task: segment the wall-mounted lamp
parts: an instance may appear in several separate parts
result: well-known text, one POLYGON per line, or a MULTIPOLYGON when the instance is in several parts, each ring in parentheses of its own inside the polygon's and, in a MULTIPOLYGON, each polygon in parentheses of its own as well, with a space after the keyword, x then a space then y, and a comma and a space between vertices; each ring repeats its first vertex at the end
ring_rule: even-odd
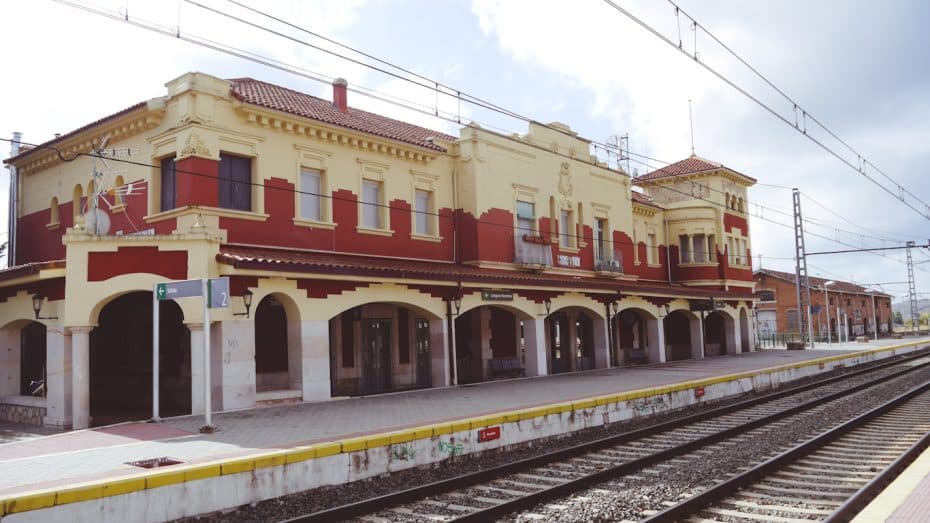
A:
POLYGON ((249 317, 250 309, 252 302, 253 292, 247 289, 243 292, 242 297, 246 312, 242 313, 234 313, 233 316, 244 316, 247 318, 249 317))
POLYGON ((544 301, 544 305, 546 310, 547 315, 550 313, 551 309, 552 303, 551 299, 547 297, 544 301))
POLYGON ((461 294, 457 294, 453 299, 453 304, 455 308, 457 316, 460 313, 461 305, 461 298, 462 300, 461 294))
POLYGON ((611 303, 611 308, 613 315, 616 315, 618 311, 618 303, 615 301, 611 303))
POLYGON ((49 320, 58 319, 58 317, 44 317, 40 316, 40 313, 44 299, 44 297, 38 294, 32 294, 32 305, 35 315, 35 319, 40 320, 38 319, 49 320))
POLYGON ((665 314, 667 317, 670 313, 670 305, 666 303, 664 306, 665 314))

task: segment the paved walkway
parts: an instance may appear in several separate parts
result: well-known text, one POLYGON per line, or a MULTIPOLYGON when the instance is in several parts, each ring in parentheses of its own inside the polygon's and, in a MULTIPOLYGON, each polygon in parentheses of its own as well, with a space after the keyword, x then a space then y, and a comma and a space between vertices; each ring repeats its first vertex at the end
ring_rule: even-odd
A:
POLYGON ((579 399, 763 369, 845 353, 877 348, 911 340, 883 340, 868 344, 833 345, 830 349, 796 351, 772 350, 686 361, 485 383, 472 386, 454 387, 219 413, 212 418, 219 431, 208 436, 196 432, 203 423, 203 416, 188 416, 170 419, 160 423, 129 423, 94 429, 78 431, 0 445, 0 496, 30 490, 137 473, 140 469, 125 464, 131 461, 166 456, 197 463, 317 442, 385 432, 394 430, 579 399))

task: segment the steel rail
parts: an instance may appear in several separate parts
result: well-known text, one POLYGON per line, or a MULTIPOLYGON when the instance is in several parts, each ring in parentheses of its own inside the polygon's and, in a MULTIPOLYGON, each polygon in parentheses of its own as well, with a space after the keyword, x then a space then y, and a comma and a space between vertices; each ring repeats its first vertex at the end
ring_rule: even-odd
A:
MULTIPOLYGON (((736 476, 720 482, 706 490, 680 503, 655 514, 643 520, 642 523, 668 523, 682 520, 696 513, 705 507, 729 497, 738 490, 785 467, 806 455, 827 445, 834 440, 848 433, 902 405, 919 395, 930 391, 930 382, 915 387, 885 403, 838 426, 808 440, 736 476)), ((909 451, 921 452, 913 444, 909 451)), ((926 435, 921 441, 930 440, 926 435)))
MULTIPOLYGON (((928 356, 929 350, 925 347, 916 352, 846 374, 790 388, 708 411, 691 415, 650 426, 525 459, 438 481, 287 519, 286 523, 302 523, 338 521, 376 512, 383 509, 417 501, 435 495, 488 481, 498 477, 564 460, 596 450, 613 446, 709 419, 843 381, 928 356)), ((930 363, 924 363, 887 376, 878 381, 862 384, 789 409, 793 413, 852 393, 924 367, 930 363)), ((651 464, 646 461, 653 456, 644 457, 619 466, 624 467, 635 462, 639 468, 651 464)), ((495 509, 525 499, 521 498, 482 511, 483 517, 493 517, 489 511, 495 509)), ((580 485, 585 478, 580 478, 555 487, 560 491, 572 484, 580 485)), ((599 482, 610 478, 605 473, 615 469, 611 468, 596 473, 599 482)), ((552 489, 547 489, 535 494, 557 492, 552 489)), ((755 424, 769 417, 764 417, 749 423, 755 424)), ((702 438, 693 442, 701 441, 705 444, 712 442, 702 438)), ((506 510, 501 515, 512 512, 515 508, 506 510)), ((666 456, 660 459, 666 459, 668 451, 662 451, 666 456)), ((456 521, 468 521, 461 518, 456 521)))

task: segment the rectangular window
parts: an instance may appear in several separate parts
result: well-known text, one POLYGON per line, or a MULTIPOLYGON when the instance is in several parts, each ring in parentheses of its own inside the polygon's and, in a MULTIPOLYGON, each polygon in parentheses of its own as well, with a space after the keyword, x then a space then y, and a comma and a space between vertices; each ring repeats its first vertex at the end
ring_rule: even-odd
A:
POLYGON ((322 175, 319 171, 310 169, 302 169, 300 175, 300 217, 303 219, 317 221, 323 221, 322 182, 322 175))
POLYGON ((221 152, 220 157, 218 188, 218 207, 244 211, 251 211, 251 179, 252 159, 228 154, 221 152))
POLYGON ((525 235, 536 235, 536 228, 535 207, 534 203, 522 201, 516 201, 517 221, 517 234, 521 237, 525 235))
POLYGON ((167 211, 176 208, 176 167, 174 158, 170 158, 161 159, 160 204, 160 211, 167 211))
POLYGON ((680 253, 680 263, 691 263, 690 237, 686 235, 679 235, 680 253))
POLYGON ((706 238, 704 234, 696 234, 692 236, 693 250, 693 258, 695 262, 705 262, 707 258, 706 253, 706 238))
POLYGON ((414 230, 415 234, 424 235, 429 235, 434 234, 430 226, 431 222, 430 207, 431 192, 419 189, 415 191, 415 197, 414 208, 415 212, 414 219, 414 230))
POLYGON ((362 184, 362 223, 363 227, 374 229, 383 229, 382 210, 382 185, 380 182, 364 180, 362 184))
POLYGON ((707 261, 716 263, 716 252, 715 235, 707 235, 707 261))
POLYGON ((647 245, 647 264, 655 264, 657 259, 656 244, 656 234, 648 234, 647 237, 648 240, 647 245))
POLYGON ((596 218, 595 240, 597 252, 597 259, 601 261, 610 259, 608 248, 607 235, 607 219, 596 218))
POLYGON ((562 247, 573 247, 573 237, 574 239, 572 228, 572 215, 571 211, 563 210, 562 209, 560 217, 560 235, 561 241, 560 243, 562 247))

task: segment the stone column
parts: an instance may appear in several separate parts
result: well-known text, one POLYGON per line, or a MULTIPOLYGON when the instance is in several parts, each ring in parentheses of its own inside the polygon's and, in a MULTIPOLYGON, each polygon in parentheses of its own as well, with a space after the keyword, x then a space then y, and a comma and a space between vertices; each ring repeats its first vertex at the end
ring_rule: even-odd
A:
POLYGON ((596 318, 593 321, 594 338, 593 342, 594 348, 595 368, 609 368, 611 347, 609 346, 608 339, 609 339, 608 332, 609 325, 606 319, 596 318))
MULTIPOLYGON (((204 414, 204 372, 203 345, 204 341, 203 330, 203 323, 187 323, 186 326, 190 333, 190 357, 191 401, 191 414, 196 415, 200 415, 204 414)), ((210 376, 215 380, 217 376, 210 376)), ((213 405, 214 409, 220 406, 213 405)))
POLYGON ((701 359, 705 357, 703 349, 704 328, 703 321, 698 317, 689 321, 690 325, 690 332, 692 355, 692 359, 701 359))
POLYGON ((729 329, 733 332, 733 336, 727 336, 727 342, 726 353, 729 355, 734 355, 741 352, 742 338, 741 327, 741 323, 739 319, 735 320, 725 320, 724 327, 733 327, 729 329))
MULTIPOLYGON (((294 320, 288 317, 287 324, 288 375, 288 388, 291 390, 304 390, 303 383, 306 372, 305 368, 306 363, 305 358, 305 344, 303 330, 305 322, 294 320)), ((327 343, 326 348, 327 360, 328 362, 328 322, 325 330, 327 343)))
POLYGON ((650 363, 663 363, 667 361, 666 354, 664 322, 664 318, 660 317, 654 320, 647 320, 647 328, 649 340, 648 349, 650 363))
POLYGON ((565 317, 567 322, 566 328, 568 331, 568 347, 564 348, 568 358, 570 371, 577 371, 577 342, 576 315, 574 311, 568 310, 570 311, 566 311, 565 317))
POLYGON ((481 307, 476 315, 480 324, 480 355, 480 368, 484 380, 490 379, 490 370, 488 361, 493 358, 493 352, 490 344, 492 333, 490 324, 491 320, 491 309, 488 307, 481 307))
POLYGON ((451 385, 450 366, 450 352, 451 348, 448 330, 448 324, 446 318, 429 320, 430 336, 431 358, 431 373, 432 387, 446 387, 451 385))
POLYGON ((21 344, 22 340, 21 332, 21 328, 9 326, 0 330, 0 397, 7 396, 14 396, 20 393, 21 344))
POLYGON ((92 326, 70 326, 72 354, 71 358, 72 374, 72 429, 87 429, 90 425, 90 401, 89 336, 92 326))
POLYGON ((328 320, 310 320, 301 322, 301 343, 300 347, 302 376, 302 401, 322 400, 331 398, 329 324, 328 320))
POLYGON ((545 333, 545 318, 538 318, 530 320, 524 320, 525 366, 526 376, 544 376, 548 374, 547 369, 547 345, 545 333))
POLYGON ((43 421, 46 426, 59 427, 69 427, 72 423, 72 336, 70 332, 66 333, 62 327, 57 325, 47 327, 46 346, 46 403, 47 409, 46 416, 43 421))
MULTIPOLYGON (((256 397, 255 332, 253 320, 227 320, 214 323, 211 334, 213 367, 211 369, 214 393, 214 410, 225 410, 254 407, 256 397)), ((192 338, 192 348, 194 343, 192 338)))

